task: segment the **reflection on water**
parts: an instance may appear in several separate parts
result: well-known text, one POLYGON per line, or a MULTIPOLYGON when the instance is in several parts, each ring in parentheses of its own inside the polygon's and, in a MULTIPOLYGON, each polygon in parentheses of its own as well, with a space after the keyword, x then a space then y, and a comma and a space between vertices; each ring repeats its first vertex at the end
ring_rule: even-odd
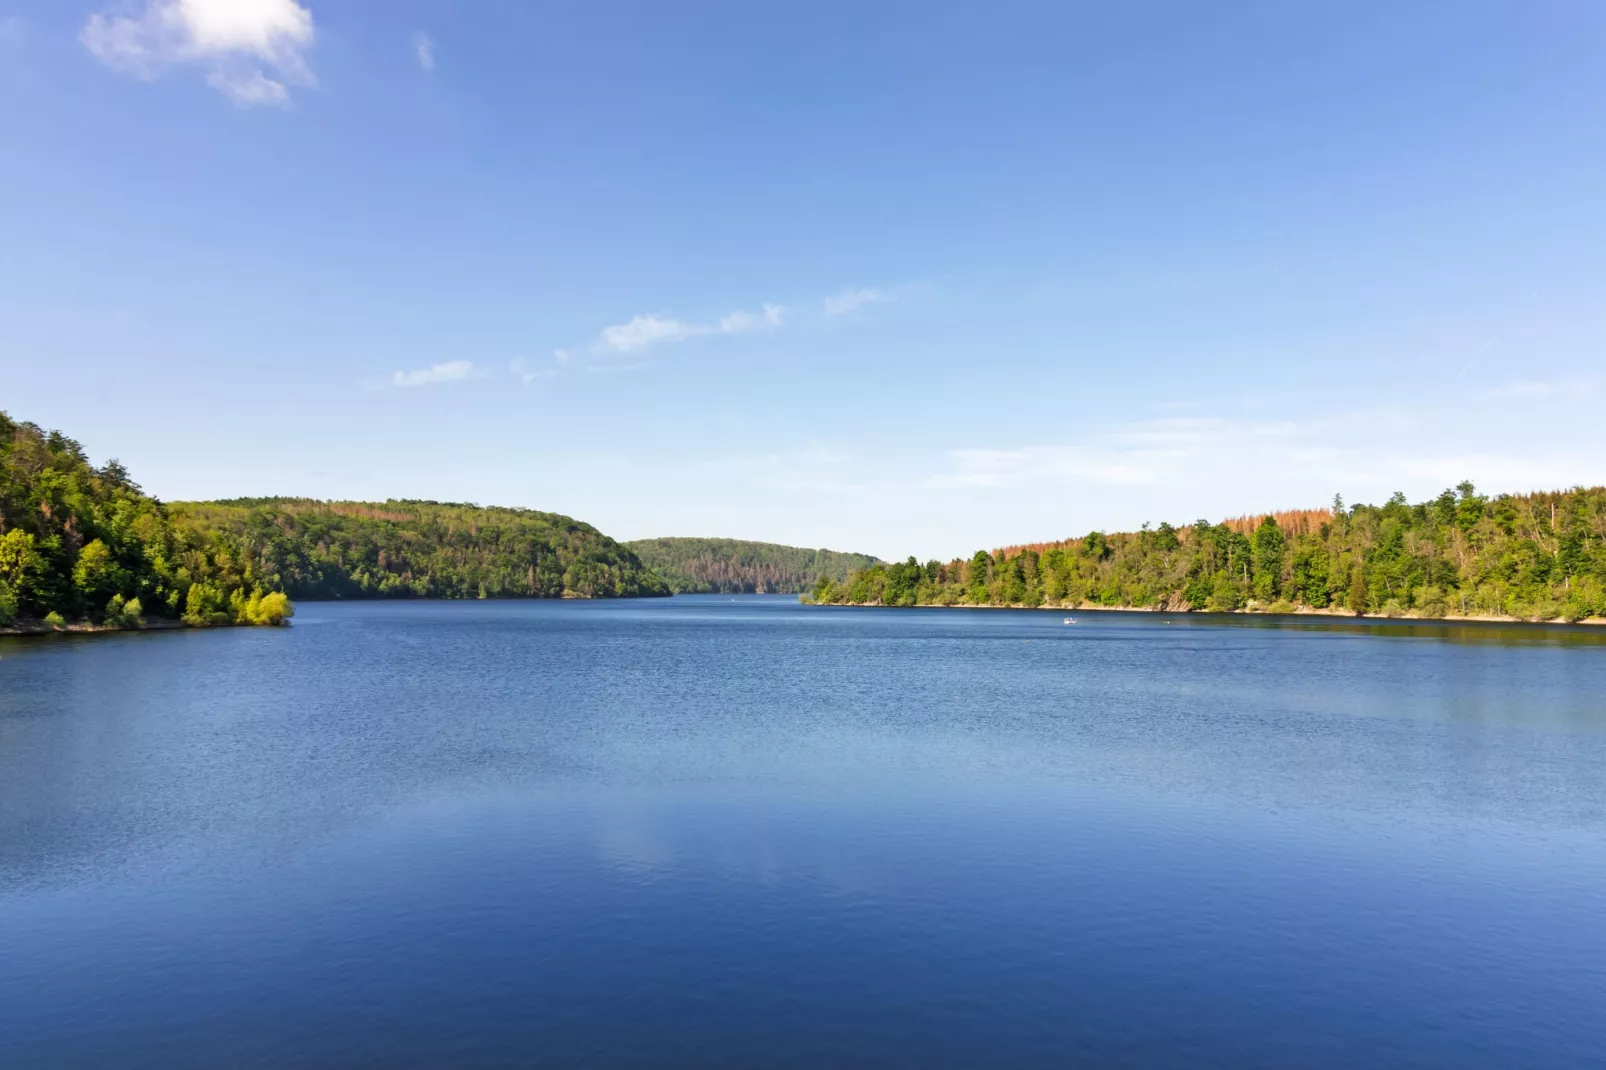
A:
POLYGON ((1330 633, 1366 635, 1393 638, 1415 638, 1464 643, 1518 645, 1606 646, 1606 629, 1598 625, 1496 621, 1418 620, 1341 617, 1311 615, 1214 614, 1156 614, 1165 623, 1210 627, 1251 627, 1281 630, 1298 629, 1317 630, 1330 633))
POLYGON ((0 653, 0 1064, 67 1066, 652 1064, 875 1065, 1590 1065, 1606 1059, 1606 840, 1606 634, 1584 627, 1078 612, 1075 626, 1042 612, 804 608, 785 598, 681 598, 643 603, 307 604, 292 629, 10 641, 0 653))

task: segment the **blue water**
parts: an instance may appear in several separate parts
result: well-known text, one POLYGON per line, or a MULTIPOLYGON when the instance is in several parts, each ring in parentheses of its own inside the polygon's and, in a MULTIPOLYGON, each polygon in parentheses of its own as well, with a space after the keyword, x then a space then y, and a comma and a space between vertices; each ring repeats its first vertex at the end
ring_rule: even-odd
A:
POLYGON ((1069 627, 1060 613, 802 608, 788 598, 705 598, 635 602, 304 604, 293 628, 0 641, 0 1065, 26 1067, 406 1066, 901 1066, 1477 1067, 1606 1065, 1606 633, 1595 630, 1078 613, 1069 627))

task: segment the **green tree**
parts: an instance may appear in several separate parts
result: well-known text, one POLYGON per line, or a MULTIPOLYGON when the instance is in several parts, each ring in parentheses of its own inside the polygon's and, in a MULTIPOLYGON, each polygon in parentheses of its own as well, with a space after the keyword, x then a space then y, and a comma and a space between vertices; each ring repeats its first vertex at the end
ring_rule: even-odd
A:
POLYGON ((1262 601, 1271 601, 1279 596, 1287 541, 1273 516, 1267 515, 1256 530, 1252 542, 1253 585, 1256 598, 1262 601))
POLYGON ((985 604, 988 600, 988 586, 992 561, 991 556, 985 551, 977 551, 970 560, 968 571, 969 580, 968 591, 968 600, 974 604, 985 604))
POLYGON ((46 563, 36 548, 36 541, 33 535, 18 528, 14 528, 0 536, 0 580, 12 593, 12 597, 23 604, 39 602, 43 593, 38 582, 46 563))
POLYGON ((1368 605, 1369 597, 1364 568, 1361 564, 1357 563, 1352 567, 1346 605, 1351 612, 1357 615, 1363 615, 1366 611, 1368 605))
POLYGON ((118 565, 111 551, 101 539, 95 538, 82 548, 72 571, 74 584, 85 601, 92 604, 101 602, 118 592, 128 578, 118 565))

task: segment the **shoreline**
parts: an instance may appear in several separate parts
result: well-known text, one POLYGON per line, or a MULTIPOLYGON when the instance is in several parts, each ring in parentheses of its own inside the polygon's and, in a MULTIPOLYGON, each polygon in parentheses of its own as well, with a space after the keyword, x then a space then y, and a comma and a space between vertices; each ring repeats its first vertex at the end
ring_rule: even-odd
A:
POLYGON ((1108 612, 1179 615, 1186 616, 1317 617, 1358 621, 1421 623, 1480 623, 1546 626, 1606 626, 1606 617, 1593 617, 1572 621, 1560 618, 1538 620, 1507 615, 1471 615, 1451 614, 1435 617, 1412 615, 1357 614, 1342 610, 1302 607, 1276 613, 1255 609, 1215 611, 1128 606, 1085 605, 1081 606, 1052 605, 1030 606, 1022 605, 959 603, 949 605, 922 603, 911 606, 886 606, 880 603, 827 603, 801 602, 800 604, 818 607, 863 608, 1001 610, 1044 611, 1065 613, 1088 612, 1108 612))
MULTIPOLYGON (((110 634, 115 633, 265 626, 246 622, 192 624, 181 620, 147 617, 140 624, 111 626, 84 621, 71 622, 52 628, 42 620, 32 618, 16 621, 13 625, 0 627, 0 638, 63 635, 110 634)), ((655 594, 597 597, 566 593, 557 596, 543 597, 521 596, 479 599, 463 597, 389 597, 305 599, 296 601, 294 605, 319 604, 445 602, 578 601, 622 601, 672 598, 673 594, 659 595, 655 594)), ((290 626, 290 621, 286 619, 280 626, 290 626)))
POLYGON ((10 626, 0 628, 0 637, 11 636, 32 636, 66 634, 90 634, 187 629, 197 627, 214 627, 214 625, 191 625, 181 621, 160 618, 146 620, 137 625, 122 625, 110 626, 81 621, 68 623, 53 628, 41 620, 20 620, 10 626))

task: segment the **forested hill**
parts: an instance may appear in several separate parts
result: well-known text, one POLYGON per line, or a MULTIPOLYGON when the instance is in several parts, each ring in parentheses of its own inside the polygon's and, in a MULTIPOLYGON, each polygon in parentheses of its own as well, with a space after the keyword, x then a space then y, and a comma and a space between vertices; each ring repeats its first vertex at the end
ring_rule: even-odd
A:
POLYGON ((878 564, 877 559, 866 555, 739 540, 704 538, 658 538, 625 543, 644 563, 666 579, 675 593, 795 593, 810 590, 822 576, 841 583, 851 572, 878 564))
POLYGON ((258 573, 232 540, 194 527, 142 492, 117 460, 93 467, 80 444, 58 431, 48 431, 0 413, 0 630, 31 630, 67 627, 129 628, 162 621, 195 625, 283 623, 292 608, 273 578, 258 573))
POLYGON ((228 535, 243 547, 256 571, 279 582, 297 599, 438 598, 595 598, 669 595, 669 587, 627 549, 589 525, 561 515, 531 510, 409 500, 369 503, 280 498, 174 503, 173 512, 202 530, 228 535))
POLYGON ((1181 610, 1286 612, 1308 609, 1386 616, 1504 616, 1542 620, 1606 617, 1606 487, 1485 497, 1465 482, 1434 499, 1413 505, 1397 494, 1382 506, 1306 510, 1175 528, 1168 524, 1124 534, 1091 533, 1083 538, 978 552, 968 560, 877 566, 858 571, 845 582, 822 581, 811 594, 821 603, 1128 607, 1181 610))

